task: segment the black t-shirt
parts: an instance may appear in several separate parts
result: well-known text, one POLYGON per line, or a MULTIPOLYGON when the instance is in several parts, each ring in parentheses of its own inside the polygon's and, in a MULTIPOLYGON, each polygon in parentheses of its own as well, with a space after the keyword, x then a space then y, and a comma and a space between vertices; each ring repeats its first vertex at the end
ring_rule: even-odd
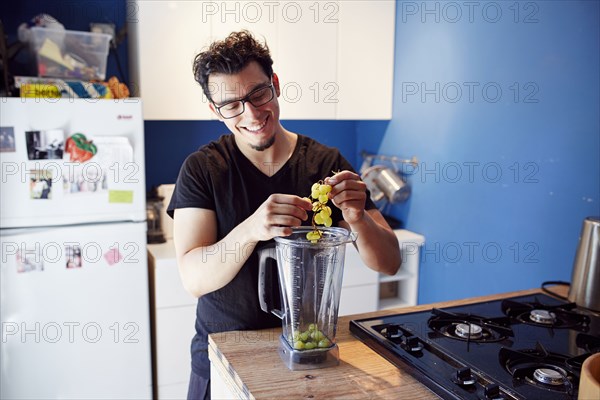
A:
MULTIPOLYGON (((353 169, 349 162, 344 159, 337 149, 325 146, 303 135, 299 135, 296 147, 290 159, 271 177, 264 174, 243 155, 237 146, 233 134, 227 134, 201 148, 186 159, 180 171, 172 198, 167 211, 171 217, 177 208, 201 208, 215 210, 217 222, 217 240, 224 238, 229 232, 255 212, 270 195, 275 193, 292 194, 303 197, 309 196, 312 184, 333 175, 333 171, 353 169)), ((261 310, 258 297, 258 258, 255 249, 234 279, 227 286, 198 298, 196 328, 196 334, 192 342, 192 369, 198 375, 209 377, 209 365, 207 351, 207 334, 235 330, 249 330, 280 326, 282 322, 278 318, 261 310)), ((337 226, 342 219, 341 211, 331 204, 333 224, 337 226)), ((225 257, 233 257, 244 252, 240 249, 219 249, 226 252, 225 257)), ((368 199, 366 209, 375 208, 374 204, 368 199)), ((310 218, 304 223, 310 225, 310 218)))

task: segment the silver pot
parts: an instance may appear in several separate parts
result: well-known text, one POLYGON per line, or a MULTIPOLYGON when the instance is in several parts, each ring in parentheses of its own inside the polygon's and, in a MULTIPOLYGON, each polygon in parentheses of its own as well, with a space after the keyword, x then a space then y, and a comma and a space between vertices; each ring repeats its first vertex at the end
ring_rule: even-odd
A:
POLYGON ((361 178, 365 183, 370 191, 371 199, 376 202, 385 198, 388 202, 393 204, 406 201, 411 193, 411 188, 402 177, 391 168, 386 166, 376 165, 363 170, 361 174, 361 178))
POLYGON ((583 222, 581 233, 574 262, 571 283, 568 295, 569 301, 574 302, 578 305, 595 311, 600 312, 600 217, 587 217, 583 222))
POLYGON ((390 168, 383 168, 374 180, 378 187, 385 195, 390 203, 405 202, 410 195, 410 188, 402 178, 390 168))

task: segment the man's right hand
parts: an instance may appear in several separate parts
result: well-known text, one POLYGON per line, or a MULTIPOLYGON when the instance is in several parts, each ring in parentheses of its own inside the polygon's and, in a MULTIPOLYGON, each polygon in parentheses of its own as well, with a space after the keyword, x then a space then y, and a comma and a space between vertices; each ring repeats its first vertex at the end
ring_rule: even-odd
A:
POLYGON ((264 241, 269 240, 277 236, 288 236, 292 234, 292 227, 300 226, 302 222, 308 219, 307 211, 312 210, 312 205, 309 199, 293 195, 283 194, 272 194, 255 212, 249 219, 253 227, 253 234, 256 235, 255 239, 259 241, 264 241))
POLYGON ((289 236, 292 232, 292 227, 300 226, 308 217, 307 211, 312 209, 312 204, 308 199, 286 194, 273 194, 250 216, 217 243, 217 223, 216 214, 213 210, 194 208, 184 208, 175 210, 174 229, 174 240, 180 273, 185 287, 194 297, 199 297, 223 287, 232 280, 243 266, 257 242, 269 240, 277 236, 289 236), (232 255, 231 249, 237 249, 232 255))

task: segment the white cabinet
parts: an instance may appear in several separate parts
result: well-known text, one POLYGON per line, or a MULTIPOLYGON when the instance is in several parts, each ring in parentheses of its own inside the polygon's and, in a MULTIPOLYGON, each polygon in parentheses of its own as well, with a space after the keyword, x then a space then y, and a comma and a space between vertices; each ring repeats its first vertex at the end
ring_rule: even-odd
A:
POLYGON ((379 291, 378 286, 379 274, 366 266, 362 261, 358 252, 352 244, 347 244, 345 254, 343 280, 338 315, 349 315, 375 311, 378 309, 378 295, 379 291))
POLYGON ((191 365, 190 347, 192 338, 195 333, 196 299, 184 290, 179 275, 173 244, 171 240, 163 244, 148 245, 149 272, 151 279, 151 290, 153 301, 152 315, 153 331, 153 361, 156 371, 155 383, 158 399, 181 399, 186 398, 187 394, 191 365))
POLYGON ((396 275, 390 276, 378 273, 368 268, 362 261, 356 249, 351 244, 347 245, 345 258, 344 273, 340 303, 339 315, 349 315, 375 311, 381 309, 416 305, 418 297, 418 285, 420 254, 420 249, 425 240, 423 236, 403 229, 394 231, 398 239, 403 259, 402 266, 396 275))
POLYGON ((339 60, 337 56, 338 24, 333 21, 339 19, 339 7, 336 3, 334 8, 328 11, 334 16, 330 18, 326 12, 324 15, 323 5, 315 1, 284 2, 289 7, 284 15, 290 22, 282 18, 276 33, 277 43, 272 55, 274 60, 274 72, 279 75, 281 87, 281 117, 287 119, 335 119, 340 97, 340 90, 337 78, 339 60), (296 7, 300 17, 289 18, 296 7), (292 2, 299 6, 291 6, 292 2))
POLYGON ((425 240, 424 236, 407 230, 394 230, 398 239, 402 255, 402 266, 396 275, 392 276, 388 276, 380 274, 378 285, 378 309, 383 309, 410 306, 416 305, 418 300, 419 271, 421 246, 424 244, 425 240))
POLYGON ((338 33, 338 60, 336 82, 339 87, 338 97, 339 101, 336 113, 336 119, 391 119, 392 113, 393 80, 394 60, 395 10, 396 1, 385 0, 379 1, 369 1, 341 0, 338 33))
POLYGON ((193 57, 214 40, 223 38, 233 31, 248 29, 260 39, 266 39, 274 60, 273 68, 280 78, 282 119, 390 119, 392 111, 394 48, 395 2, 388 0, 332 0, 256 2, 252 1, 152 1, 128 0, 129 57, 131 84, 134 93, 143 98, 144 116, 145 120, 206 120, 214 118, 208 108, 207 101, 192 74, 193 57))
POLYGON ((192 66, 195 55, 200 51, 211 31, 211 24, 197 20, 198 15, 202 15, 202 2, 190 1, 128 1, 128 34, 130 77, 130 84, 132 92, 137 95, 142 95, 144 120, 206 120, 212 118, 204 96, 192 73, 192 66))

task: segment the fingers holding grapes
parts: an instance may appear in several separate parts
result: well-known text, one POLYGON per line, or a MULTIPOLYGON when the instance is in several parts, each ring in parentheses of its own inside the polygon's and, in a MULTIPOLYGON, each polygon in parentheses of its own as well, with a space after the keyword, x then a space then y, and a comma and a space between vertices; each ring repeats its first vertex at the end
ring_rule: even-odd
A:
POLYGON ((277 236, 289 236, 292 232, 292 227, 300 226, 308 217, 307 211, 312 210, 312 204, 306 199, 294 195, 280 194, 273 194, 261 205, 253 215, 251 224, 253 232, 257 235, 257 239, 262 241, 269 240, 277 236))
POLYGON ((333 204, 341 210, 345 221, 349 223, 354 223, 363 218, 367 195, 366 192, 367 188, 365 183, 360 180, 360 176, 353 172, 345 170, 338 173, 331 177, 325 179, 325 183, 329 184, 332 188, 329 196, 332 200, 333 204))

